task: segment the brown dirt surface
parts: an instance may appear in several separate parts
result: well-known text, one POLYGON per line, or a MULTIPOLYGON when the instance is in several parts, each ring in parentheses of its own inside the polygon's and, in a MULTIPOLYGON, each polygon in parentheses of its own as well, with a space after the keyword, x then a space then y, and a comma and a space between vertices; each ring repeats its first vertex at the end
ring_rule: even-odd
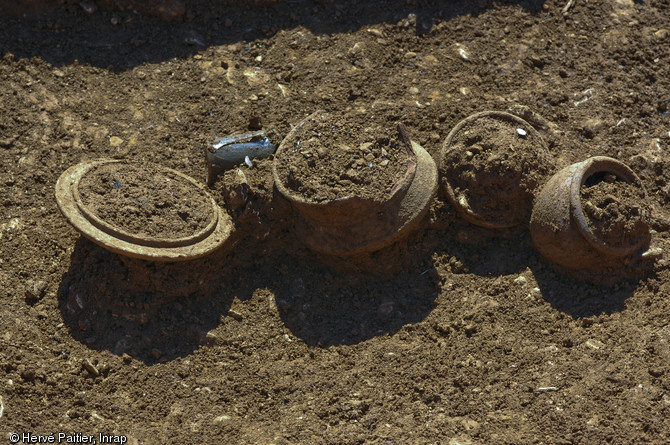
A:
POLYGON ((322 202, 352 196, 378 201, 383 201, 388 198, 392 190, 403 178, 408 168, 408 157, 407 150, 392 122, 371 122, 370 115, 362 114, 340 116, 327 114, 319 115, 319 122, 305 129, 297 136, 295 147, 287 147, 279 157, 278 176, 282 183, 297 196, 309 202, 322 202))
POLYGON ((496 116, 486 116, 467 122, 453 137, 445 155, 441 171, 442 176, 449 182, 457 201, 465 203, 465 207, 488 222, 504 225, 520 224, 528 221, 531 213, 534 193, 554 169, 553 160, 546 151, 544 142, 531 130, 530 125, 520 125, 496 116))
POLYGON ((581 188, 580 193, 583 209, 587 218, 587 224, 596 236, 610 246, 615 247, 623 247, 635 245, 648 236, 650 209, 643 192, 638 185, 619 180, 613 175, 595 175, 591 176, 581 188))
POLYGON ((95 167, 86 173, 79 182, 78 188, 84 207, 104 222, 135 236, 173 239, 189 237, 205 229, 212 220, 214 210, 210 198, 187 180, 167 170, 124 163, 111 163, 95 167))
POLYGON ((651 243, 667 252, 644 276, 620 280, 613 288, 584 283, 553 269, 533 248, 529 234, 480 229, 464 221, 441 196, 434 200, 422 227, 402 242, 368 256, 338 263, 311 253, 294 234, 295 212, 272 187, 271 157, 221 174, 210 192, 233 215, 236 226, 230 249, 190 262, 160 264, 122 258, 82 238, 58 211, 53 189, 61 173, 79 162, 103 158, 125 159, 140 167, 152 163, 175 169, 205 183, 204 149, 214 138, 248 131, 254 121, 283 135, 319 108, 337 115, 374 115, 389 123, 404 122, 412 138, 437 159, 444 140, 456 123, 475 112, 526 107, 560 167, 600 154, 626 162, 640 176, 652 206, 662 214, 670 203, 669 113, 670 71, 670 6, 662 0, 574 1, 566 11, 566 0, 452 1, 274 1, 264 6, 193 0, 169 24, 140 11, 57 1, 18 15, 0 16, 0 439, 9 442, 9 434, 119 434, 130 444, 508 444, 666 444, 670 435, 670 238, 667 226, 655 225, 651 243))

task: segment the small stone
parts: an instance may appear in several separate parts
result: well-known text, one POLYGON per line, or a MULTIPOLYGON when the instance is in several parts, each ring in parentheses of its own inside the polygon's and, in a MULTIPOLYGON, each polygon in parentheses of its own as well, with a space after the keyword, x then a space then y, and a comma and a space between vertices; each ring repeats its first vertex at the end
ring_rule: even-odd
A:
POLYGON ((231 309, 228 311, 228 315, 232 317, 234 319, 238 321, 240 321, 244 318, 242 314, 235 310, 231 309))
POLYGON ((97 6, 94 1, 81 1, 79 4, 82 9, 89 15, 95 13, 97 10, 97 6))
POLYGON ((583 122, 582 127, 583 135, 590 139, 594 137, 601 132, 605 125, 602 121, 596 118, 590 118, 583 122))
POLYGON ((35 370, 31 368, 22 368, 24 369, 19 368, 18 371, 22 378, 23 379, 27 381, 34 381, 37 376, 35 370))
POLYGON ((231 420, 231 417, 226 415, 223 415, 216 417, 213 421, 214 424, 218 424, 231 420))
POLYGON ((415 52, 409 51, 404 54, 405 59, 406 58, 412 58, 416 57, 417 54, 415 52))
POLYGON ((388 165, 390 161, 387 159, 385 159, 380 162, 380 165, 384 167, 388 165))
POLYGON ((524 285, 527 283, 527 279, 523 276, 520 276, 515 279, 514 278, 514 283, 520 285, 524 285))
POLYGON ((204 344, 212 345, 216 343, 218 337, 214 332, 210 331, 205 334, 203 341, 204 344))
POLYGON ((249 120, 249 130, 256 131, 256 130, 260 130, 263 128, 261 116, 251 116, 249 120))
POLYGON ((362 50, 360 43, 361 42, 356 42, 348 51, 349 54, 353 56, 357 56, 357 55, 361 54, 362 50))
POLYGON ((371 142, 367 142, 359 145, 359 148, 360 152, 366 152, 370 151, 370 150, 373 145, 373 143, 371 142))
POLYGON ((318 157, 322 159, 326 157, 329 151, 328 147, 322 146, 316 149, 318 157))
POLYGON ((91 359, 86 358, 83 362, 83 366, 92 374, 96 377, 100 375, 100 373, 98 369, 94 366, 90 360, 91 359))
POLYGON ((110 19, 110 23, 115 26, 119 24, 120 21, 118 17, 115 16, 110 19))
POLYGON ((3 137, 5 138, 0 138, 0 147, 6 148, 11 147, 14 143, 16 139, 16 137, 3 137))
POLYGON ((469 60, 469 54, 466 49, 457 44, 456 47, 457 54, 464 60, 467 61, 469 60))
POLYGON ((585 343, 586 346, 593 349, 598 350, 599 350, 605 347, 605 344, 601 342, 598 340, 592 339, 588 339, 585 343))
POLYGON ((30 280, 26 283, 25 290, 25 298, 29 300, 38 300, 43 297, 47 287, 47 282, 43 280, 30 280))
POLYGON ((653 368, 649 368, 649 370, 648 371, 651 376, 656 377, 660 377, 665 373, 665 369, 664 369, 660 367, 655 367, 653 368))
POLYGON ((662 40, 666 38, 668 34, 668 30, 666 29, 660 29, 654 33, 654 35, 657 39, 662 40))
POLYGON ((521 128, 517 128, 516 131, 519 136, 523 138, 525 138, 527 135, 527 131, 521 128))
POLYGON ((116 136, 112 136, 111 138, 110 136, 109 142, 112 147, 118 147, 125 142, 121 138, 116 136))
POLYGON ((410 87, 409 89, 409 93, 412 95, 417 95, 419 93, 419 89, 415 87, 410 87))

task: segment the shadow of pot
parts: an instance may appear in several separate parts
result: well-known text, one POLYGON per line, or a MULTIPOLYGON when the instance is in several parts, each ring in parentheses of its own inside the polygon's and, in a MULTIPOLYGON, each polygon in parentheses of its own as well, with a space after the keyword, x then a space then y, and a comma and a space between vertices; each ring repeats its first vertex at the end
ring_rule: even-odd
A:
POLYGON ((297 211, 299 217, 295 227, 296 234, 314 252, 337 256, 345 256, 363 254, 377 251, 402 239, 419 225, 437 191, 437 168, 431 156, 419 145, 409 140, 403 125, 399 124, 400 135, 407 154, 407 167, 402 177, 382 200, 377 200, 353 195, 317 202, 309 200, 295 192, 282 178, 279 171, 283 163, 287 162, 285 153, 298 147, 301 136, 324 124, 327 114, 323 111, 318 111, 309 116, 293 129, 282 142, 277 150, 273 166, 273 175, 276 188, 291 204, 297 211))
POLYGON ((649 207, 645 206, 646 194, 639 178, 629 167, 613 158, 597 156, 564 168, 555 174, 544 186, 536 198, 530 222, 530 230, 534 245, 543 256, 554 263, 567 269, 584 272, 601 273, 612 272, 646 256, 653 256, 657 254, 655 249, 648 250, 651 238, 649 227, 649 207), (639 191, 641 208, 638 228, 631 236, 624 233, 614 234, 621 241, 616 244, 609 242, 589 225, 588 218, 584 210, 585 206, 593 204, 583 202, 581 194, 582 187, 590 179, 598 175, 610 175, 611 180, 620 180, 632 185, 639 191))
POLYGON ((555 167, 541 136, 532 125, 519 117, 506 112, 484 111, 472 115, 459 122, 450 132, 443 145, 440 156, 440 180, 442 188, 449 202, 465 220, 478 226, 491 229, 504 229, 526 224, 530 217, 534 192, 555 167))

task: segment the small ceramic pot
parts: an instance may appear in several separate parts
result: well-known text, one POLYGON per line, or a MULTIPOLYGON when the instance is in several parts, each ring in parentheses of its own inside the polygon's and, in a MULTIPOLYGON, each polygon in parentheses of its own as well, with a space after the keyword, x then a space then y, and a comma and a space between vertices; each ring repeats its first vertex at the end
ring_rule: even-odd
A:
POLYGON ((283 154, 294 148, 301 135, 321 124, 326 114, 321 110, 308 117, 293 129, 278 147, 273 165, 273 176, 277 190, 292 204, 299 216, 295 229, 298 236, 315 252, 338 256, 347 256, 371 252, 384 248, 401 239, 418 227, 420 221, 427 212, 430 204, 437 191, 437 168, 431 156, 419 145, 408 140, 404 143, 408 158, 407 169, 401 179, 382 201, 362 198, 355 195, 319 202, 312 202, 295 193, 283 182, 278 172, 279 166, 285 161, 283 154))
POLYGON ((534 191, 554 169, 553 161, 542 138, 532 125, 519 117, 506 112, 492 111, 484 111, 472 115, 459 122, 450 132, 442 147, 439 164, 441 186, 449 202, 464 219, 478 226, 493 229, 504 229, 526 224, 530 216, 534 191), (496 157, 497 161, 492 162, 480 160, 477 168, 471 163, 462 160, 475 156, 470 149, 462 146, 468 139, 473 141, 473 147, 488 147, 479 151, 483 155, 496 157), (518 140, 524 149, 515 151, 513 147, 502 144, 503 137, 509 137, 513 141, 518 140), (501 128, 493 132, 486 131, 484 125, 485 121, 494 122, 501 128), (472 170, 476 168, 492 170, 488 172, 472 170))
MULTIPOLYGON (((637 236, 618 245, 612 245, 603 240, 589 227, 584 211, 580 191, 582 187, 589 178, 598 173, 608 173, 638 188, 646 201, 646 194, 638 177, 629 167, 615 159, 602 156, 596 156, 564 168, 555 174, 544 186, 536 197, 530 223, 531 236, 538 251, 546 258, 559 265, 569 269, 585 271, 600 272, 622 266, 636 256, 643 255, 649 245, 651 237, 648 227, 637 236)), ((649 215, 643 215, 642 220, 648 224, 649 215)))

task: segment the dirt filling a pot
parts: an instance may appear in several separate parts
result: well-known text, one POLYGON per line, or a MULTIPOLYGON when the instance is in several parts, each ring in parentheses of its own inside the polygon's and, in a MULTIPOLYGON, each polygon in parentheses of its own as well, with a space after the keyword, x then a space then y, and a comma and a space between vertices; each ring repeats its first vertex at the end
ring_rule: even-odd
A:
POLYGON ((388 129, 378 128, 362 128, 350 122, 334 125, 320 125, 309 130, 296 142, 296 146, 282 154, 282 161, 277 173, 285 186, 306 201, 318 203, 353 196, 380 202, 385 201, 395 185, 401 181, 408 168, 408 156, 404 144, 396 135, 390 136, 388 129))
POLYGON ((483 117, 465 124, 453 138, 450 149, 445 156, 443 175, 448 179, 457 199, 464 196, 470 210, 489 221, 504 225, 514 225, 528 220, 532 209, 533 192, 541 185, 552 169, 553 162, 545 151, 542 141, 535 137, 529 129, 518 128, 513 124, 491 117, 483 117))
POLYGON ((206 228, 212 217, 212 202, 205 193, 198 190, 185 179, 167 170, 155 169, 124 163, 115 163, 101 166, 84 175, 79 184, 79 190, 82 201, 86 208, 103 221, 136 236, 145 236, 164 239, 175 239, 188 237, 206 228))
POLYGON ((587 223, 594 235, 611 247, 623 247, 635 245, 647 237, 649 232, 649 216, 651 212, 650 206, 646 201, 643 190, 637 185, 628 183, 608 172, 600 172, 590 176, 581 187, 580 196, 587 223))

